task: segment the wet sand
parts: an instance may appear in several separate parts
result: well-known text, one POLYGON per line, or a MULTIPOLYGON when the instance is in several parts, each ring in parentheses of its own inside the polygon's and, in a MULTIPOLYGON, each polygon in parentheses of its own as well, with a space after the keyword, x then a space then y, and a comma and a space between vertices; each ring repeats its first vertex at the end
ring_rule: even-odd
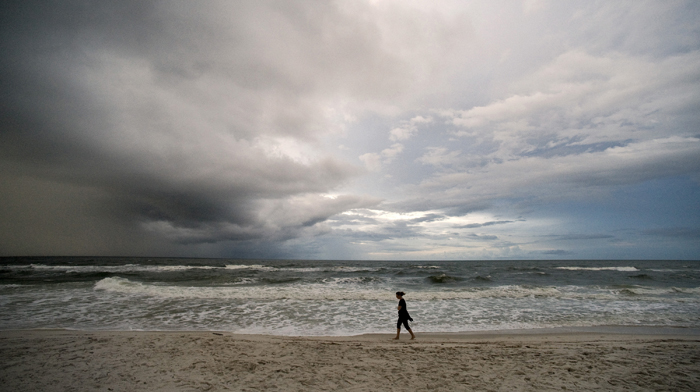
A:
POLYGON ((291 391, 563 391, 700 391, 700 335, 686 332, 639 330, 635 333, 590 329, 586 330, 552 330, 453 334, 417 334, 418 339, 411 342, 409 334, 402 334, 400 341, 392 341, 392 334, 345 337, 289 337, 258 335, 238 335, 225 332, 91 332, 52 330, 0 331, 0 384, 5 391, 254 391, 270 390, 291 391))

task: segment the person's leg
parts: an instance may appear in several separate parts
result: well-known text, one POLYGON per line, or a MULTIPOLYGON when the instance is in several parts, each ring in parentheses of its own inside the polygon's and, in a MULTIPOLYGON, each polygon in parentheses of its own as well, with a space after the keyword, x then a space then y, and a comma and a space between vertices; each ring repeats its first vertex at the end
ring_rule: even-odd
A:
POLYGON ((411 340, 415 339, 415 336, 412 331, 408 323, 408 319, 404 319, 399 321, 402 321, 405 328, 411 335, 411 340))
POLYGON ((397 322, 397 333, 395 338, 394 339, 394 340, 398 340, 399 339, 401 323, 402 321, 399 317, 399 320, 397 322))

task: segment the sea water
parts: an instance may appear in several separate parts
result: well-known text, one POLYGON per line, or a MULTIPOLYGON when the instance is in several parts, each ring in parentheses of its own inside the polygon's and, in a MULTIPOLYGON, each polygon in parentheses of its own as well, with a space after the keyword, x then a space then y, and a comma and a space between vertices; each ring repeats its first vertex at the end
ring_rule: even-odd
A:
POLYGON ((424 332, 450 332, 565 327, 610 326, 641 326, 700 327, 700 262, 685 261, 343 261, 106 258, 4 258, 0 259, 0 329, 41 328, 61 328, 86 330, 189 330, 286 335, 350 335, 394 331, 397 316, 395 291, 404 291, 414 330, 424 332))

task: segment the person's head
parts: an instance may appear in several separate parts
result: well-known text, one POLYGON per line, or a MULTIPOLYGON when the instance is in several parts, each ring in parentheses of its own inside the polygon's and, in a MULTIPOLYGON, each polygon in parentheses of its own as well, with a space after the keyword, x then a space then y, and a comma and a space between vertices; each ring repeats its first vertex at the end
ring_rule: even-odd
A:
POLYGON ((404 292, 398 291, 400 292, 396 292, 396 297, 397 299, 401 299, 401 296, 402 298, 405 294, 404 292))

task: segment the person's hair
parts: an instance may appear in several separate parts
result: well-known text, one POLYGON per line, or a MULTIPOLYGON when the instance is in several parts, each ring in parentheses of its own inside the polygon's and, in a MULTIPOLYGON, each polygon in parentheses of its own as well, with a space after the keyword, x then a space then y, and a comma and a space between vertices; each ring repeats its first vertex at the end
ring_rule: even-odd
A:
POLYGON ((395 295, 400 296, 404 296, 405 294, 405 293, 400 291, 395 293, 397 294, 395 295))

